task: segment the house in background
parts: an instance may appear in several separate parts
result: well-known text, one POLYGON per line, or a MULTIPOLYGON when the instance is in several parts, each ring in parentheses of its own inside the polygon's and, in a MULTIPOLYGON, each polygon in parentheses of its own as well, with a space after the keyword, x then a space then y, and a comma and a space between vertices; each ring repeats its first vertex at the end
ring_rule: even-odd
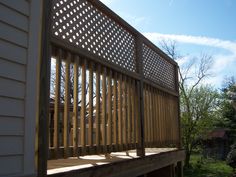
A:
POLYGON ((139 176, 182 177, 182 162, 184 158, 184 152, 181 148, 181 143, 179 117, 178 65, 170 58, 141 34, 99 1, 91 0, 53 0, 49 1, 33 0, 20 0, 14 1, 0 0, 0 177, 37 177, 50 176, 54 177, 73 176, 105 176, 112 177, 139 176), (54 104, 50 106, 50 67, 52 57, 56 62, 54 66, 56 76, 54 104), (65 66, 65 90, 63 105, 61 99, 61 65, 65 66), (73 102, 69 98, 69 77, 74 77, 73 86, 73 102), (81 92, 78 91, 78 82, 81 82, 81 92), (84 94, 88 84, 89 90, 88 95, 84 94), (106 159, 104 154, 110 154, 110 159, 106 159), (71 67, 73 68, 73 75, 69 72, 71 67), (91 99, 96 91, 96 99, 91 99), (78 71, 81 71, 81 78, 78 77, 78 71), (89 108, 85 107, 88 102, 89 108), (81 115, 79 119, 78 111, 81 115), (63 112, 60 111, 63 106, 63 112))
POLYGON ((226 157, 230 149, 229 144, 227 133, 228 132, 224 129, 216 129, 210 132, 209 132, 208 136, 203 140, 203 153, 204 157, 209 157, 217 159, 224 160, 226 157))

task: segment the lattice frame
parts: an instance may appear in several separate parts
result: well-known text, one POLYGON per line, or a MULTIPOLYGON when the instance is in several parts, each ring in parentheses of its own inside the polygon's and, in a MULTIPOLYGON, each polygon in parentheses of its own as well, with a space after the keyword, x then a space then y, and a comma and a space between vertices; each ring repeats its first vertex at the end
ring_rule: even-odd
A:
POLYGON ((145 78, 152 81, 157 84, 170 89, 172 90, 176 90, 176 86, 175 77, 176 73, 175 72, 175 65, 174 65, 166 60, 162 57, 160 55, 145 44, 142 45, 143 49, 143 66, 144 78, 145 78))
POLYGON ((97 55, 102 58, 132 72, 136 72, 135 42, 134 36, 113 20, 100 11, 89 2, 85 0, 53 0, 52 5, 53 9, 52 12, 52 35, 60 38, 65 41, 84 49, 93 54, 97 55))

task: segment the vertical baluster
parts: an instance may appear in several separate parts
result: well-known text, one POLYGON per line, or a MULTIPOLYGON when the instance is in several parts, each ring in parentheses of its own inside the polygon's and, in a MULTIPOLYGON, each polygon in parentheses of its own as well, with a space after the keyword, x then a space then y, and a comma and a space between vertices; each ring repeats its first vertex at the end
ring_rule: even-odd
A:
MULTIPOLYGON (((145 107, 141 106, 141 103, 142 105, 140 97, 142 93, 141 94, 142 89, 145 94, 144 89, 141 88, 142 85, 141 85, 140 81, 137 81, 136 84, 136 111, 137 109, 136 116, 137 114, 136 118, 136 122, 137 128, 136 137, 137 143, 136 147, 137 151, 137 155, 141 156, 145 155, 145 149, 141 148, 144 147, 144 148, 146 147, 145 144, 143 146, 142 139, 145 137, 142 135, 141 128, 142 130, 141 120, 139 119, 143 119, 141 117, 142 111, 144 114, 144 110, 139 110, 143 108, 145 107)), ((145 96, 144 95, 143 100, 145 100, 145 96)))
MULTIPOLYGON (((141 142, 141 125, 140 120, 141 116, 140 103, 141 105, 140 96, 140 83, 141 82, 137 81, 135 83, 135 106, 136 114, 135 112, 136 116, 135 120, 136 122, 136 133, 135 131, 136 137, 136 149, 137 147, 139 142, 141 142)), ((143 100, 145 100, 145 95, 143 95, 143 100)))
POLYGON ((53 142, 55 150, 55 154, 56 158, 58 158, 59 144, 59 125, 60 107, 60 103, 61 81, 61 69, 62 53, 61 49, 59 49, 58 54, 58 58, 56 58, 56 65, 55 88, 55 94, 54 111, 54 137, 53 142))
POLYGON ((126 83, 127 79, 125 78, 127 78, 124 74, 123 79, 123 93, 122 98, 123 102, 123 106, 122 110, 123 114, 122 120, 124 129, 123 127, 123 137, 125 149, 127 149, 127 85, 126 83))
POLYGON ((144 136, 145 140, 145 144, 147 147, 149 138, 148 135, 148 124, 149 114, 148 109, 149 111, 148 98, 148 88, 146 84, 144 84, 144 102, 145 100, 144 107, 144 114, 145 112, 144 121, 144 129, 145 133, 144 136))
POLYGON ((67 158, 69 155, 69 128, 70 110, 70 91, 69 93, 70 85, 70 65, 71 55, 72 54, 68 53, 65 65, 65 87, 64 104, 64 158, 67 158))
POLYGON ((119 140, 120 150, 123 150, 123 147, 122 149, 123 145, 122 132, 123 128, 122 130, 122 74, 119 74, 118 89, 118 128, 119 140))
POLYGON ((108 145, 111 147, 109 148, 111 151, 112 139, 112 71, 110 68, 108 76, 108 104, 107 102, 108 110, 108 133, 107 131, 108 137, 108 145))
POLYGON ((171 109, 170 113, 171 113, 170 121, 172 129, 172 130, 171 134, 172 132, 171 137, 171 144, 175 144, 174 141, 175 127, 175 119, 176 121, 174 114, 174 103, 173 96, 171 96, 171 109))
POLYGON ((160 104, 159 108, 160 116, 160 129, 161 141, 161 145, 164 145, 164 133, 163 128, 164 124, 163 126, 164 115, 163 102, 163 95, 161 91, 159 92, 160 96, 160 104))
POLYGON ((80 131, 81 137, 82 155, 85 155, 86 153, 86 120, 85 122, 86 116, 86 72, 87 62, 84 58, 82 65, 82 77, 81 86, 82 90, 81 101, 81 114, 80 131))
POLYGON ((131 139, 132 131, 131 126, 132 128, 131 112, 131 80, 132 79, 128 78, 127 85, 127 100, 128 98, 127 105, 127 116, 128 130, 127 128, 128 132, 128 139, 127 141, 129 146, 128 147, 131 145, 131 139))
POLYGON ((176 144, 178 148, 181 148, 181 141, 180 137, 181 133, 180 135, 181 129, 180 131, 181 126, 180 128, 179 118, 180 114, 179 116, 179 98, 177 97, 175 97, 175 112, 174 116, 175 115, 174 117, 178 117, 176 119, 176 129, 175 133, 176 139, 176 144))
POLYGON ((149 119, 150 121, 150 106, 149 102, 150 104, 149 97, 149 85, 146 85, 147 90, 146 90, 147 104, 147 144, 149 148, 150 140, 150 124, 148 123, 150 123, 149 119))
POLYGON ((165 119, 166 121, 165 107, 165 95, 162 91, 162 105, 161 103, 162 109, 161 108, 162 114, 162 125, 163 139, 163 144, 166 145, 166 141, 165 143, 166 137, 166 128, 165 130, 166 124, 165 126, 166 122, 165 119))
POLYGON ((173 129, 172 132, 172 144, 175 144, 175 134, 176 134, 175 130, 177 122, 176 121, 175 115, 174 100, 174 96, 171 96, 171 103, 172 101, 171 106, 172 107, 171 110, 172 108, 171 115, 171 123, 173 128, 171 129, 173 129))
POLYGON ((169 95, 169 102, 168 100, 169 109, 168 114, 169 112, 169 120, 170 132, 168 133, 170 133, 169 137, 169 141, 171 141, 168 143, 173 144, 173 129, 174 129, 173 125, 173 121, 171 121, 172 117, 173 110, 172 107, 172 96, 169 95))
POLYGON ((170 128, 171 127, 168 127, 169 122, 168 119, 168 113, 167 108, 168 110, 167 100, 168 98, 166 93, 164 93, 164 113, 165 117, 164 115, 165 119, 164 117, 164 123, 165 137, 165 145, 167 145, 169 130, 166 130, 170 128))
POLYGON ((158 129, 159 127, 158 132, 159 142, 158 142, 160 146, 161 140, 161 121, 160 106, 160 101, 161 97, 160 99, 160 93, 158 89, 157 91, 157 107, 158 111, 157 109, 158 113, 157 115, 158 117, 158 129))
POLYGON ((154 89, 154 104, 155 116, 154 120, 155 118, 155 126, 154 130, 155 138, 155 145, 157 148, 158 144, 158 138, 159 134, 158 130, 159 132, 159 126, 158 128, 159 124, 158 126, 159 122, 158 124, 158 117, 159 119, 158 114, 158 107, 157 103, 158 99, 157 95, 157 91, 158 90, 154 89))
POLYGON ((153 140, 152 141, 152 146, 155 146, 155 142, 156 138, 155 139, 156 133, 155 135, 156 127, 155 117, 156 119, 155 111, 156 113, 155 106, 155 96, 154 89, 152 86, 152 113, 153 111, 152 116, 152 136, 153 140))
POLYGON ((168 105, 169 99, 169 97, 166 93, 165 96, 165 111, 166 115, 165 122, 165 128, 166 132, 165 130, 166 134, 166 145, 168 145, 171 132, 171 130, 166 130, 169 129, 171 128, 169 122, 170 124, 169 120, 169 116, 170 118, 169 113, 169 103, 168 105))
MULTIPOLYGON (((136 111, 137 111, 135 107, 135 101, 136 103, 135 98, 135 80, 132 79, 131 86, 131 90, 132 88, 131 93, 131 97, 132 95, 131 100, 132 98, 131 102, 132 116, 132 136, 131 134, 132 138, 132 144, 134 144, 135 146, 136 142, 136 121, 134 121, 138 118, 136 118, 137 114, 136 116, 136 111)), ((135 147, 134 145, 133 149, 135 147)))
POLYGON ((159 145, 161 145, 161 128, 162 130, 161 123, 161 116, 160 109, 161 111, 160 107, 161 101, 160 91, 158 90, 157 89, 157 93, 158 101, 157 99, 158 113, 158 127, 159 127, 158 131, 159 141, 159 145))
POLYGON ((88 143, 90 147, 90 152, 92 151, 93 143, 93 73, 94 67, 93 69, 94 65, 93 62, 90 61, 89 68, 89 120, 88 137, 88 143))
POLYGON ((150 138, 149 131, 149 126, 150 112, 149 97, 149 87, 150 86, 146 85, 146 107, 147 111, 146 115, 147 113, 146 125, 146 129, 147 135, 146 133, 147 141, 147 146, 149 147, 150 138))
POLYGON ((106 142, 107 137, 107 133, 106 129, 107 131, 106 125, 107 121, 106 123, 106 101, 107 103, 106 96, 106 74, 107 76, 106 72, 106 68, 104 67, 103 66, 102 79, 102 127, 103 125, 102 130, 102 137, 104 149, 103 150, 106 154, 107 150, 107 140, 106 142))
POLYGON ((152 101, 151 91, 151 87, 149 84, 148 89, 148 94, 149 108, 149 128, 148 126, 149 134, 149 147, 151 147, 152 143, 152 103, 151 99, 152 101))
POLYGON ((113 93, 113 142, 115 145, 115 151, 118 151, 118 130, 117 126, 118 128, 117 111, 117 72, 115 72, 114 75, 113 93))
POLYGON ((79 61, 79 57, 77 56, 75 57, 74 68, 74 91, 73 89, 74 93, 73 94, 74 98, 73 111, 74 115, 73 124, 73 152, 74 156, 78 156, 78 71, 79 61))
POLYGON ((97 64, 96 67, 96 139, 97 153, 100 153, 100 141, 101 137, 100 132, 100 82, 101 68, 100 64, 97 64))

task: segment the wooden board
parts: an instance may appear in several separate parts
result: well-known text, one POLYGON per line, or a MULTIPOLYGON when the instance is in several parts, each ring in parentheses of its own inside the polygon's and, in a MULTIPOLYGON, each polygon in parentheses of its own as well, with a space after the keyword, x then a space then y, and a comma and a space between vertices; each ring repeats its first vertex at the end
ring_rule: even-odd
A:
POLYGON ((80 176, 90 176, 92 173, 94 177, 101 176, 109 176, 107 177, 116 176, 136 176, 158 169, 180 161, 184 160, 184 151, 180 150, 170 149, 162 149, 154 148, 152 149, 146 149, 147 155, 146 157, 142 158, 136 156, 134 151, 130 151, 128 156, 126 156, 126 152, 112 153, 111 155, 112 159, 106 159, 105 156, 100 155, 98 156, 85 156, 78 159, 67 159, 55 160, 49 161, 48 166, 48 176, 57 177, 73 176, 71 177, 80 176), (66 168, 59 168, 63 166, 66 168))

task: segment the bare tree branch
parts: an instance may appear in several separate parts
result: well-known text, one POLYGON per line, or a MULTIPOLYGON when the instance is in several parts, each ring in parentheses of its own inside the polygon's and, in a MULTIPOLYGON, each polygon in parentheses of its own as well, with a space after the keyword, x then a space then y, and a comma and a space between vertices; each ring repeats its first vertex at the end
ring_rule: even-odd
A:
MULTIPOLYGON (((184 65, 180 66, 178 72, 179 70, 179 86, 181 98, 181 118, 184 122, 183 132, 183 137, 184 145, 186 152, 186 163, 188 166, 190 156, 193 149, 196 143, 196 139, 197 125, 200 119, 204 118, 203 112, 208 112, 210 105, 215 97, 211 97, 212 99, 207 100, 208 95, 204 95, 202 99, 196 97, 198 93, 198 89, 204 79, 210 76, 210 68, 212 65, 212 56, 205 53, 198 57, 192 58, 187 60, 184 65), (197 101, 202 102, 200 103, 204 105, 198 105, 197 101), (193 100, 198 99, 200 100, 193 100)), ((162 40, 160 43, 161 48, 174 60, 178 61, 179 60, 184 60, 187 59, 178 54, 177 50, 176 41, 168 41, 162 40)))

